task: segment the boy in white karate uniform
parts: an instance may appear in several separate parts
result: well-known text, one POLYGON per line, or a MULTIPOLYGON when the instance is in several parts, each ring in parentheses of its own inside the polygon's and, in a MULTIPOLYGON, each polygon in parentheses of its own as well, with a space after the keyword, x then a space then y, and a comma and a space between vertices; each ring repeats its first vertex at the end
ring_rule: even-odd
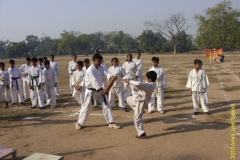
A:
POLYGON ((144 107, 148 105, 148 103, 151 99, 151 96, 154 91, 156 87, 156 85, 155 81, 157 77, 157 76, 156 72, 152 71, 150 71, 146 73, 147 80, 146 78, 146 83, 142 83, 137 81, 129 80, 124 81, 127 83, 138 90, 138 92, 135 92, 132 96, 127 98, 127 102, 129 105, 134 111, 134 121, 135 127, 138 133, 139 134, 135 137, 138 138, 144 138, 147 136, 144 130, 143 124, 142 117, 144 113, 144 107))
MULTIPOLYGON (((44 62, 43 64, 44 60, 43 58, 38 58, 38 65, 42 70, 42 72, 44 68, 45 70, 44 62)), ((46 90, 46 85, 42 85, 42 89, 44 101, 48 100, 47 99, 46 90)))
POLYGON ((17 103, 17 100, 16 93, 18 93, 18 100, 21 105, 24 105, 23 100, 22 84, 21 81, 22 77, 22 73, 20 69, 20 68, 15 66, 15 61, 11 59, 10 58, 9 65, 10 63, 10 68, 8 70, 9 75, 10 79, 10 91, 12 102, 13 105, 17 103))
POLYGON ((73 72, 72 83, 72 84, 74 87, 73 95, 72 95, 81 106, 83 106, 84 99, 85 95, 85 81, 84 83, 85 74, 86 74, 84 70, 82 70, 83 66, 83 62, 82 61, 78 61, 77 60, 76 65, 77 70, 73 72))
POLYGON ((125 103, 125 99, 123 93, 122 76, 123 78, 126 74, 124 70, 121 66, 117 65, 119 64, 119 61, 117 57, 115 57, 111 59, 112 65, 108 70, 112 75, 117 77, 117 79, 114 83, 112 88, 111 88, 109 92, 109 96, 108 96, 111 107, 114 107, 115 105, 115 96, 117 95, 119 103, 119 107, 120 107, 125 111, 127 112, 126 104, 125 103))
POLYGON ((155 71, 157 75, 156 85, 158 86, 156 88, 152 95, 151 101, 148 105, 148 112, 149 114, 153 112, 155 105, 155 97, 157 97, 157 110, 162 114, 164 114, 165 113, 163 109, 164 103, 164 95, 163 90, 167 88, 168 88, 168 86, 167 82, 166 77, 163 70, 159 65, 159 58, 157 57, 153 57, 152 60, 153 67, 148 70, 151 71, 155 71))
POLYGON ((136 76, 137 74, 136 80, 140 82, 143 82, 142 72, 143 62, 140 58, 141 57, 141 53, 139 52, 136 53, 136 57, 137 58, 133 59, 133 62, 137 65, 137 69, 136 76))
POLYGON ((204 113, 208 115, 210 115, 208 106, 204 97, 204 93, 206 92, 208 86, 207 85, 206 74, 204 70, 200 68, 202 67, 202 61, 198 59, 197 59, 195 60, 194 61, 194 69, 190 72, 186 86, 186 87, 190 89, 190 94, 192 94, 192 97, 194 109, 194 115, 200 114, 199 113, 199 106, 200 104, 202 108, 204 113))
POLYGON ((9 107, 8 106, 8 104, 10 100, 9 86, 10 82, 9 74, 6 70, 5 72, 5 64, 2 62, 0 62, 0 102, 4 101, 3 100, 3 94, 5 97, 5 108, 9 107))
POLYGON ((55 87, 56 87, 58 82, 58 78, 56 72, 53 68, 50 67, 50 62, 47 60, 44 61, 45 69, 44 68, 42 72, 43 74, 43 86, 45 86, 47 99, 47 104, 51 105, 51 108, 55 108, 56 104, 56 100, 55 87))
MULTIPOLYGON (((57 76, 59 75, 60 71, 59 65, 58 62, 57 63, 54 59, 54 55, 50 55, 50 67, 54 69, 55 69, 57 76)), ((59 89, 58 84, 55 88, 55 90, 56 96, 60 96, 59 91, 59 89)))
POLYGON ((72 80, 73 82, 72 78, 73 76, 73 72, 76 71, 76 62, 77 56, 78 55, 74 54, 72 56, 72 61, 70 61, 68 66, 68 70, 70 77, 69 81, 70 91, 70 96, 74 95, 73 94, 74 89, 74 85, 72 85, 72 80))
POLYGON ((90 113, 91 110, 93 106, 94 100, 97 99, 100 101, 102 108, 104 117, 109 125, 109 128, 114 128, 119 130, 120 126, 116 125, 114 121, 114 116, 113 118, 112 110, 106 95, 102 94, 105 87, 103 81, 105 74, 108 78, 112 78, 111 74, 105 70, 103 66, 101 65, 103 58, 100 54, 94 54, 92 60, 93 60, 93 64, 87 69, 85 77, 86 92, 85 93, 84 103, 80 111, 79 117, 77 122, 76 125, 76 129, 81 129, 90 113))
POLYGON ((27 80, 28 80, 28 71, 31 66, 31 59, 32 58, 28 57, 26 59, 26 64, 23 64, 20 68, 20 69, 22 73, 22 77, 23 89, 24 101, 28 101, 26 100, 30 99, 30 88, 29 88, 27 80))
POLYGON ((35 57, 33 57, 32 60, 32 65, 29 69, 28 78, 28 83, 30 87, 31 90, 30 95, 32 103, 32 109, 36 108, 38 103, 40 107, 40 109, 45 109, 43 94, 42 89, 42 69, 37 65, 38 59, 35 57))
MULTIPOLYGON (((136 76, 137 68, 137 64, 136 66, 135 62, 132 61, 132 54, 128 54, 127 57, 127 61, 123 64, 122 68, 125 70, 126 74, 123 78, 125 80, 136 80, 137 74, 136 76)), ((131 88, 127 83, 124 83, 124 91, 125 100, 126 102, 127 97, 131 96, 133 93, 134 91, 135 93, 135 89, 131 88)))

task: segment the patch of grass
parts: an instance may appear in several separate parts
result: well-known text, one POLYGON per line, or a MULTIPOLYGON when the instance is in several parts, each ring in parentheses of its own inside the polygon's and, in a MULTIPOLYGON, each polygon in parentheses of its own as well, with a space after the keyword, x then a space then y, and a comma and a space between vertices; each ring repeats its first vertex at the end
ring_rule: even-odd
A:
POLYGON ((223 88, 225 90, 223 91, 231 92, 240 90, 240 86, 233 86, 229 87, 227 86, 223 88))
POLYGON ((218 78, 214 76, 208 76, 209 81, 212 82, 217 82, 218 80, 218 78))
POLYGON ((186 85, 188 78, 186 77, 182 77, 177 79, 179 82, 179 84, 184 85, 186 85))

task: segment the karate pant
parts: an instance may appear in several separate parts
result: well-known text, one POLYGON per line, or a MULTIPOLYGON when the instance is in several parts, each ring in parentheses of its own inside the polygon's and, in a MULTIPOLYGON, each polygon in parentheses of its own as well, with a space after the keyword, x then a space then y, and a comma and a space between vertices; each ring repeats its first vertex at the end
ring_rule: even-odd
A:
POLYGON ((38 103, 40 107, 44 107, 44 102, 42 89, 38 89, 38 87, 34 87, 34 92, 32 89, 30 93, 32 104, 32 106, 37 106, 38 103))
POLYGON ((145 103, 144 101, 140 102, 136 101, 133 96, 129 97, 128 96, 127 101, 128 105, 133 109, 134 113, 134 121, 135 127, 138 133, 138 136, 140 136, 145 132, 144 129, 142 117, 144 112, 144 103, 145 103))
POLYGON ((23 95, 25 100, 29 98, 30 98, 30 89, 28 85, 27 81, 22 81, 23 83, 23 95))
POLYGON ((73 75, 70 75, 69 84, 71 96, 73 94, 74 90, 74 85, 72 85, 72 81, 73 75))
POLYGON ((206 104, 208 104, 208 95, 206 91, 204 94, 204 99, 205 97, 206 104))
POLYGON ((56 106, 56 100, 55 87, 53 86, 49 86, 43 85, 45 86, 45 90, 47 102, 47 104, 49 104, 54 107, 56 106))
POLYGON ((203 112, 209 112, 209 109, 205 99, 204 93, 202 92, 192 92, 192 97, 194 109, 194 112, 198 112, 199 106, 200 105, 202 106, 203 112))
POLYGON ((81 105, 82 108, 83 104, 85 95, 85 87, 82 87, 78 93, 74 88, 73 95, 74 99, 81 105))
MULTIPOLYGON (((46 91, 47 90, 46 85, 42 85, 43 98, 45 102, 45 99, 47 102, 48 98, 46 91)), ((55 91, 55 88, 53 86, 53 90, 56 97, 55 91)))
POLYGON ((13 85, 10 85, 10 91, 12 102, 13 103, 17 103, 17 99, 16 94, 18 94, 18 99, 19 103, 23 103, 23 98, 22 85, 20 81, 18 81, 18 90, 16 85, 11 86, 13 85))
POLYGON ((81 109, 80 112, 78 119, 78 123, 81 125, 83 125, 88 117, 93 106, 92 103, 92 97, 94 101, 94 99, 98 99, 101 104, 103 112, 103 114, 108 124, 114 122, 114 118, 112 112, 112 110, 109 103, 108 99, 106 95, 104 95, 106 100, 107 105, 105 104, 103 99, 103 95, 102 91, 96 92, 98 91, 93 91, 86 89, 85 97, 84 100, 84 104, 81 109))
POLYGON ((5 88, 8 86, 4 85, 0 85, 0 102, 4 101, 3 100, 3 94, 5 97, 5 101, 8 102, 10 101, 10 96, 9 89, 5 88))
POLYGON ((124 102, 125 98, 124 100, 123 89, 120 87, 112 87, 109 92, 109 100, 111 107, 114 107, 115 105, 115 95, 117 95, 119 102, 119 107, 124 108, 126 107, 125 100, 124 102))
POLYGON ((137 92, 137 90, 131 86, 129 85, 126 84, 128 83, 124 83, 124 101, 126 101, 128 97, 129 97, 135 93, 133 92, 137 92))
POLYGON ((151 102, 148 103, 148 111, 153 111, 155 107, 155 99, 157 96, 157 110, 159 111, 163 111, 163 107, 164 97, 163 89, 162 88, 158 88, 157 91, 155 90, 152 95, 151 98, 151 102))
POLYGON ((135 79, 139 82, 143 82, 143 77, 141 76, 135 79))

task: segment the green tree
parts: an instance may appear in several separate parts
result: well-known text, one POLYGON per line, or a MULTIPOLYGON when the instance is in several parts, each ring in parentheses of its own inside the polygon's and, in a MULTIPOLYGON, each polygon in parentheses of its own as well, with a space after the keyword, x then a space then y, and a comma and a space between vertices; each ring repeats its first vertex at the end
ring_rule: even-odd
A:
POLYGON ((178 36, 179 36, 179 42, 177 48, 177 52, 182 52, 180 53, 185 52, 189 52, 191 50, 192 46, 192 42, 188 35, 184 32, 186 31, 181 31, 178 36))
POLYGON ((223 1, 212 8, 208 8, 204 15, 195 15, 195 18, 198 22, 199 27, 198 28, 198 35, 196 39, 197 45, 200 47, 218 48, 223 47, 235 47, 239 46, 240 40, 240 10, 234 9, 231 6, 231 1, 227 1, 225 0, 223 1))
POLYGON ((8 58, 22 57, 23 56, 30 51, 30 47, 29 49, 28 47, 24 41, 20 42, 14 42, 9 45, 6 49, 6 53, 8 58))
POLYGON ((40 41, 38 37, 33 35, 28 35, 27 37, 26 35, 25 41, 27 44, 27 45, 31 52, 34 52, 38 50, 39 45, 40 41))
POLYGON ((57 52, 58 52, 58 46, 59 40, 57 39, 52 39, 51 37, 45 36, 47 37, 43 37, 40 39, 39 50, 39 54, 43 56, 47 56, 51 54, 53 54, 57 52))

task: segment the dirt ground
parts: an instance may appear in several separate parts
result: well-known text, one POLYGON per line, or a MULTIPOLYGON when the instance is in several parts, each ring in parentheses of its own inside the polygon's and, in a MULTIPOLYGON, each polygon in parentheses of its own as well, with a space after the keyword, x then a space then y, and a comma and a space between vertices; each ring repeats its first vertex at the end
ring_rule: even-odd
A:
MULTIPOLYGON (((31 104, 27 102, 24 107, 20 106, 11 106, 7 109, 3 108, 4 104, 0 104, 0 146, 4 146, 16 148, 18 159, 22 159, 36 152, 59 155, 64 156, 64 159, 69 160, 145 160, 149 159, 154 160, 225 160, 230 159, 231 148, 231 142, 235 147, 235 159, 240 159, 240 113, 239 109, 240 101, 240 55, 226 54, 226 62, 222 63, 209 62, 205 59, 204 55, 200 54, 190 55, 187 54, 183 55, 160 55, 160 65, 165 71, 167 78, 169 88, 164 91, 164 106, 166 113, 162 114, 155 112, 151 114, 144 114, 144 125, 148 138, 146 139, 135 139, 137 133, 134 127, 133 120, 133 112, 128 106, 129 112, 124 112, 118 107, 113 108, 113 111, 115 120, 122 128, 118 130, 113 129, 109 129, 102 114, 101 105, 93 109, 90 116, 87 121, 83 130, 76 130, 75 125, 80 107, 69 94, 69 76, 67 72, 67 66, 71 57, 59 57, 55 59, 60 63, 61 72, 59 76, 60 95, 57 99, 57 106, 53 109, 49 108, 45 110, 34 109, 30 110, 31 104), (193 117, 193 109, 191 97, 188 90, 185 87, 189 72, 193 67, 193 61, 197 58, 203 60, 203 67, 206 71, 209 77, 210 85, 208 92, 210 112, 213 114, 209 116, 202 113, 193 117), (231 121, 231 104, 236 104, 236 109, 235 113, 237 117, 235 121, 231 121), (231 122, 236 124, 235 140, 231 140, 231 122)), ((144 62, 144 74, 151 66, 151 57, 154 55, 141 55, 144 62)), ((104 55, 104 60, 107 66, 110 67, 110 60, 114 55, 104 55)), ((120 59, 121 65, 125 60, 127 55, 116 55, 120 59)), ((16 59, 17 66, 20 66, 25 61, 16 59)), ((78 59, 83 60, 86 56, 79 56, 78 59)))

